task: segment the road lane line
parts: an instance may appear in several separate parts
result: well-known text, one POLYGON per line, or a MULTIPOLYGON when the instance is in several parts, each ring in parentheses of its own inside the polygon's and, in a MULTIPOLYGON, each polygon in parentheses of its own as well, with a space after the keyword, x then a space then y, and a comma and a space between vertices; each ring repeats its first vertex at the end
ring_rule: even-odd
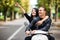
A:
POLYGON ((7 40, 11 40, 19 31, 21 31, 22 28, 24 28, 24 25, 22 26, 11 35, 7 40))

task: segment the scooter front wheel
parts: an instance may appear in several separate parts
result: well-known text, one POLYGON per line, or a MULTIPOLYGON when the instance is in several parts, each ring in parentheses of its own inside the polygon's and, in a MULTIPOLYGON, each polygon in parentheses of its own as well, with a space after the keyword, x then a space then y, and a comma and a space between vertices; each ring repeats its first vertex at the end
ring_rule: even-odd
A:
POLYGON ((48 40, 48 37, 45 35, 41 34, 41 36, 39 33, 38 35, 34 35, 31 40, 48 40))

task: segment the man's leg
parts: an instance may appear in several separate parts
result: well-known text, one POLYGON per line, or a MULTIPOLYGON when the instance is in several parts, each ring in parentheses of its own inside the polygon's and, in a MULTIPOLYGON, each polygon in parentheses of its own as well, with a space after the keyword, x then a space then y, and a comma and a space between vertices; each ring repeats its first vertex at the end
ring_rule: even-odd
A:
POLYGON ((27 36, 29 37, 25 37, 25 40, 31 40, 32 36, 27 36))
POLYGON ((51 40, 55 40, 55 38, 53 36, 49 35, 48 34, 48 39, 51 40))

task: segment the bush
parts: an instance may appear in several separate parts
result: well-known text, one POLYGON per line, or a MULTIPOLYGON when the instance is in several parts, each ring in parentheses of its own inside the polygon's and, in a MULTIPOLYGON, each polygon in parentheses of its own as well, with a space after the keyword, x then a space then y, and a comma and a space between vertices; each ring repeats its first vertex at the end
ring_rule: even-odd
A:
POLYGON ((60 13, 58 13, 58 17, 60 20, 60 13))
POLYGON ((0 16, 0 21, 3 21, 4 20, 4 16, 0 16))

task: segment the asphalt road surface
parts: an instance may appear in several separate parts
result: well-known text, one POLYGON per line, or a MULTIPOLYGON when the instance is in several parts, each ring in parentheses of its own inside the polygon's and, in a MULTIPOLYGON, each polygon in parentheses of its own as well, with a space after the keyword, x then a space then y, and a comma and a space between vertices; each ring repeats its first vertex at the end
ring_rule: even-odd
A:
MULTIPOLYGON (((7 22, 6 25, 1 25, 0 28, 0 40, 24 40, 24 39, 26 35, 25 36, 25 31, 26 25, 25 27, 26 23, 24 22, 27 22, 24 18, 23 19, 17 20, 11 22, 7 22), (24 26, 24 24, 25 24, 25 25, 24 26)), ((54 36, 56 40, 60 40, 60 28, 54 27, 56 26, 51 26, 50 32, 54 33, 51 35, 54 36)))

